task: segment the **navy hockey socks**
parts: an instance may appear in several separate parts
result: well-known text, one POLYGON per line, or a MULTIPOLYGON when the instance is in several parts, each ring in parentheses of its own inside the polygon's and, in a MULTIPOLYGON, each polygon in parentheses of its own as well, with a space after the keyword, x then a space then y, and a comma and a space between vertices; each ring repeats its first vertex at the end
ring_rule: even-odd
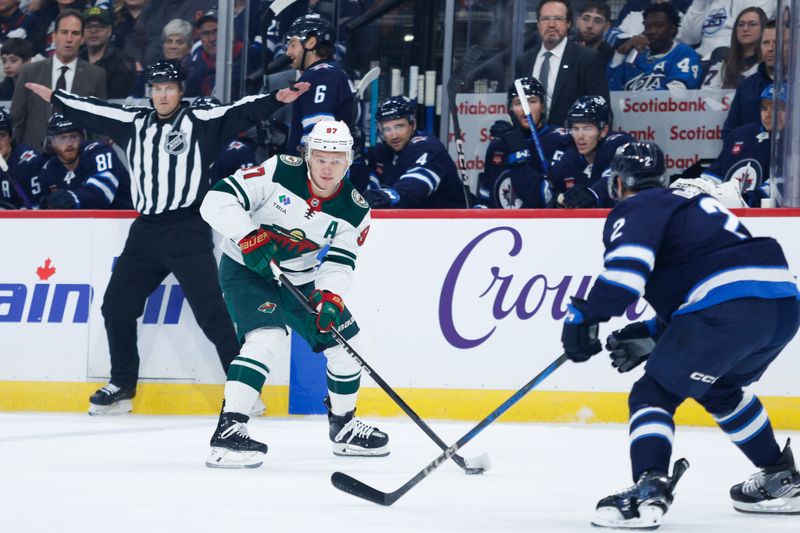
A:
POLYGON ((781 456, 781 450, 775 438, 768 414, 758 398, 747 392, 733 411, 723 415, 712 415, 721 428, 749 459, 756 466, 760 468, 776 464, 781 456))
POLYGON ((629 422, 630 453, 633 479, 635 483, 644 471, 656 471, 664 474, 668 472, 675 427, 672 414, 663 408, 657 407, 643 406, 631 414, 629 422))

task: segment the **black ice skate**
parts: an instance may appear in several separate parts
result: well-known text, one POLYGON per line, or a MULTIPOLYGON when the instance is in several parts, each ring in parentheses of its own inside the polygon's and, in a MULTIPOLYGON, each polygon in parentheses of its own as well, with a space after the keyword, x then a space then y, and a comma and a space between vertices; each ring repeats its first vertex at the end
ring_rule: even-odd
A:
POLYGON ((132 409, 132 400, 136 394, 136 387, 120 387, 110 383, 94 393, 90 398, 90 404, 89 415, 113 415, 130 413, 132 409))
POLYGON ((220 416, 218 425, 210 441, 211 452, 206 461, 206 466, 213 468, 257 468, 263 463, 263 458, 269 449, 266 444, 251 439, 248 433, 247 424, 249 417, 244 414, 229 412, 223 412, 220 416))
POLYGON ((734 508, 740 512, 751 513, 784 514, 800 514, 800 475, 795 465, 789 439, 777 464, 762 469, 743 482, 732 487, 730 493, 734 508))
POLYGON ((333 454, 341 456, 389 456, 388 441, 388 435, 375 428, 364 423, 354 417, 355 409, 341 416, 335 415, 331 412, 330 398, 326 397, 324 402, 328 410, 329 434, 332 444, 333 454))
POLYGON ((642 474, 636 484, 629 488, 602 499, 597 505, 596 512, 592 525, 598 527, 653 530, 659 527, 663 516, 667 511, 673 500, 675 486, 690 464, 684 459, 679 459, 673 466, 673 473, 671 478, 664 473, 649 471, 642 474))

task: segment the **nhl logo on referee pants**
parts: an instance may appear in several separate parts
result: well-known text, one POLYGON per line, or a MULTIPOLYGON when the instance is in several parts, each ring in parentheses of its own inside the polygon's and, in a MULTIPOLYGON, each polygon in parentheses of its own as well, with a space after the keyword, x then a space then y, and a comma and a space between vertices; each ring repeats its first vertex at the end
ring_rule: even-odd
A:
POLYGON ((179 155, 186 151, 187 148, 186 133, 182 131, 173 131, 167 134, 165 142, 165 148, 167 152, 172 155, 179 155))

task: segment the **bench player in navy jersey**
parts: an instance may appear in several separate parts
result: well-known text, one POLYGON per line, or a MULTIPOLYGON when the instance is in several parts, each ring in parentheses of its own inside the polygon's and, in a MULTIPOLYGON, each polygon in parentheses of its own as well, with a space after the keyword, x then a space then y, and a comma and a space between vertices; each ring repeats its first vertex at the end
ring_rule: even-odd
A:
POLYGON ((309 13, 296 19, 286 34, 287 49, 286 54, 292 61, 292 68, 302 72, 298 82, 308 82, 311 86, 310 90, 295 101, 291 109, 292 116, 286 150, 289 155, 298 155, 315 123, 321 120, 340 120, 352 128, 353 122, 355 88, 347 74, 334 63, 334 48, 333 31, 328 21, 317 13, 309 13))
MULTIPOLYGON (((552 194, 545 169, 540 162, 539 153, 531 136, 530 127, 513 84, 507 92, 507 108, 511 123, 504 121, 496 121, 490 131, 492 138, 486 151, 485 168, 479 180, 479 198, 486 206, 494 208, 523 208, 550 207, 552 203, 552 194)), ((548 171, 573 143, 566 130, 546 125, 545 89, 536 78, 526 77, 520 80, 531 110, 531 115, 536 125, 536 130, 547 165, 548 171)))
POLYGON ((0 172, 0 209, 31 209, 37 207, 43 191, 39 181, 38 174, 44 162, 44 158, 31 147, 13 141, 13 124, 10 116, 4 108, 0 107, 0 154, 8 165, 8 172, 0 172))
POLYGON ((778 131, 783 130, 783 123, 785 116, 786 91, 785 86, 776 100, 775 96, 774 85, 770 85, 761 92, 760 106, 761 122, 746 124, 735 129, 730 132, 718 157, 700 176, 719 183, 734 180, 740 183, 743 197, 751 207, 759 207, 762 199, 769 197, 769 188, 772 118, 774 102, 778 101, 780 105, 778 131))
POLYGON ((383 142, 369 149, 368 156, 369 187, 362 193, 373 208, 463 208, 468 207, 464 189, 454 162, 441 142, 416 130, 416 105, 405 96, 394 96, 381 102, 376 113, 376 119, 383 142))
POLYGON ((103 143, 97 142, 85 143, 80 129, 72 122, 59 113, 54 113, 48 121, 48 138, 54 154, 43 166, 40 173, 40 178, 47 195, 42 203, 47 209, 132 209, 129 174, 111 147, 103 143))
POLYGON ((711 414, 717 424, 760 471, 729 490, 735 510, 754 513, 800 513, 800 479, 788 441, 782 451, 775 437, 767 414, 758 398, 743 388, 757 381, 794 336, 800 323, 797 286, 779 243, 769 237, 752 237, 740 220, 714 198, 692 189, 666 189, 664 154, 655 144, 635 142, 620 147, 611 165, 609 196, 620 200, 607 218, 603 233, 605 270, 597 279, 586 300, 572 298, 561 335, 566 356, 580 363, 601 351, 597 324, 624 313, 625 309, 643 296, 656 312, 654 319, 629 325, 609 335, 606 345, 615 368, 625 373, 646 360, 644 375, 633 385, 629 398, 629 437, 634 486, 599 501, 593 525, 616 528, 656 528, 672 502, 675 485, 689 464, 683 459, 676 462, 671 476, 668 472, 675 426, 673 416, 679 404, 692 397, 711 414))
POLYGON ((550 173, 551 184, 555 193, 557 206, 573 208, 610 207, 614 204, 608 198, 606 182, 608 170, 617 147, 636 139, 624 132, 609 132, 611 111, 607 101, 601 96, 582 96, 577 99, 568 112, 566 122, 566 127, 573 139, 574 146, 566 150, 562 157, 555 163, 550 173))

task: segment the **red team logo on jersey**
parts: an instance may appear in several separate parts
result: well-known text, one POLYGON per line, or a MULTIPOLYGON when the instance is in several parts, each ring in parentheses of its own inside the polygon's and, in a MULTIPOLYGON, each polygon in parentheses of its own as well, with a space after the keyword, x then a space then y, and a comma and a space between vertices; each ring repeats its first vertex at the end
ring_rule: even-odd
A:
POLYGON ((737 155, 741 152, 743 144, 743 142, 736 142, 731 150, 731 154, 733 155, 737 155))
POLYGON ((368 227, 364 228, 357 239, 357 243, 360 247, 361 246, 363 245, 370 229, 370 226, 366 226, 368 227))

